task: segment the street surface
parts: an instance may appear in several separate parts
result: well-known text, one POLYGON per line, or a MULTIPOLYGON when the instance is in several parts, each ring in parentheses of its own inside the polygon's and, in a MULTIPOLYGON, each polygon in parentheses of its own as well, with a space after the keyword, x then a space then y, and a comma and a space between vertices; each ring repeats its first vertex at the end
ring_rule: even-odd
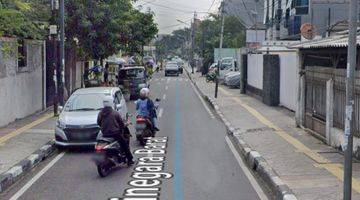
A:
MULTIPOLYGON (((159 194, 159 199, 172 200, 248 200, 267 199, 263 191, 244 165, 231 145, 225 140, 225 129, 223 125, 202 102, 185 74, 178 77, 164 77, 162 71, 151 80, 151 95, 153 99, 158 98, 162 100, 158 111, 160 128, 157 137, 167 137, 162 173, 168 173, 174 176, 167 179, 161 179, 159 194)), ((0 199, 45 200, 53 200, 91 199, 98 200, 114 197, 123 198, 126 189, 133 188, 128 182, 135 180, 132 175, 137 164, 131 167, 124 167, 115 171, 105 178, 99 178, 95 165, 91 160, 92 152, 84 150, 74 150, 56 155, 38 167, 21 181, 0 197, 0 199)), ((143 149, 132 137, 131 148, 133 152, 138 149, 143 149)), ((128 102, 129 111, 134 113, 134 102, 128 102)), ((147 155, 135 155, 135 161, 142 157, 147 155)))

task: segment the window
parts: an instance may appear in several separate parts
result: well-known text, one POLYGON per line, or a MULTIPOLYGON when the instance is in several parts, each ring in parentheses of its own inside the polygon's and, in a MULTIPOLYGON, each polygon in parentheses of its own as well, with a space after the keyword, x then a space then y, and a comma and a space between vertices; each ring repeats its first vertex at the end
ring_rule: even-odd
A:
POLYGON ((27 67, 27 50, 26 45, 24 41, 25 40, 19 40, 18 43, 18 69, 19 71, 23 71, 24 68, 27 67))
POLYGON ((119 91, 115 93, 115 100, 114 101, 116 105, 120 104, 121 103, 122 95, 120 91, 119 91))

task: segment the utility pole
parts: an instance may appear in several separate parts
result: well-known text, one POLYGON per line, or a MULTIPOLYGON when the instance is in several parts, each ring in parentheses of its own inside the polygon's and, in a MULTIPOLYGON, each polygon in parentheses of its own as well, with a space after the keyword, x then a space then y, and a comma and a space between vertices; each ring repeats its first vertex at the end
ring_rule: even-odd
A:
POLYGON ((192 75, 194 72, 194 63, 195 65, 194 58, 194 54, 195 38, 195 31, 196 21, 197 15, 195 10, 194 15, 194 17, 192 25, 191 36, 191 57, 190 61, 191 59, 190 63, 191 61, 192 75))
POLYGON ((224 27, 225 16, 224 15, 224 9, 225 3, 223 0, 221 7, 221 27, 220 44, 218 54, 218 61, 217 72, 215 88, 215 97, 216 99, 218 95, 218 91, 219 79, 220 73, 221 57, 221 53, 223 45, 223 41, 224 27))
POLYGON ((257 6, 259 0, 255 0, 255 9, 254 18, 255 30, 255 34, 256 42, 258 42, 258 29, 257 24, 258 26, 257 21, 257 17, 258 19, 257 15, 258 17, 257 6))
POLYGON ((59 69, 60 73, 58 76, 60 77, 60 79, 58 87, 58 91, 60 98, 60 105, 64 106, 64 89, 65 81, 64 77, 65 63, 65 30, 64 13, 65 11, 64 0, 59 0, 60 2, 60 71, 59 69))
POLYGON ((52 57, 51 66, 53 71, 54 91, 53 103, 54 111, 54 116, 58 116, 58 81, 58 72, 59 68, 57 63, 58 57, 57 58, 58 52, 57 54, 58 50, 56 41, 58 32, 57 29, 57 19, 58 17, 57 12, 59 8, 58 1, 56 0, 52 0, 51 3, 51 13, 52 15, 50 21, 51 19, 51 24, 49 28, 50 29, 50 33, 52 49, 52 57))
POLYGON ((344 151, 345 151, 344 171, 343 196, 343 200, 351 200, 352 186, 352 164, 353 142, 353 134, 355 125, 354 122, 354 76, 356 64, 357 52, 357 40, 356 42, 357 34, 357 29, 358 7, 358 0, 351 0, 349 7, 350 12, 349 17, 349 30, 348 53, 347 73, 346 86, 346 110, 344 135, 345 139, 344 151))

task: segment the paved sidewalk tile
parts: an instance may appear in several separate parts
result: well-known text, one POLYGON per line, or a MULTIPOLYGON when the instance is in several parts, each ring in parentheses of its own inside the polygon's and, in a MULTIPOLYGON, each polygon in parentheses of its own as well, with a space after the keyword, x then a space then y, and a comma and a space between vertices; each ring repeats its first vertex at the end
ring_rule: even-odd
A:
POLYGON ((26 158, 35 151, 54 138, 54 133, 55 119, 52 115, 52 110, 47 112, 33 115, 24 119, 12 123, 5 127, 0 128, 0 174, 6 171, 19 162, 26 158))
MULTIPOLYGON (((243 140, 262 155, 280 177, 290 188, 294 193, 298 199, 309 200, 316 199, 333 200, 342 199, 342 173, 343 156, 335 149, 326 145, 303 130, 296 127, 294 119, 294 113, 279 107, 269 107, 256 99, 245 95, 241 95, 237 89, 230 89, 224 86, 220 86, 218 98, 216 101, 225 117, 232 125, 236 130, 237 136, 243 140), (250 114, 249 109, 256 111, 250 114), (248 109, 245 108, 240 103, 245 104, 248 109), (324 165, 323 161, 329 162, 324 165), (271 124, 266 124, 267 120, 271 124)), ((214 93, 214 84, 206 82, 204 78, 194 73, 193 78, 202 92, 209 97, 213 97, 214 93)), ((360 163, 354 163, 354 176, 355 180, 353 188, 353 199, 360 199, 360 167, 360 163)))

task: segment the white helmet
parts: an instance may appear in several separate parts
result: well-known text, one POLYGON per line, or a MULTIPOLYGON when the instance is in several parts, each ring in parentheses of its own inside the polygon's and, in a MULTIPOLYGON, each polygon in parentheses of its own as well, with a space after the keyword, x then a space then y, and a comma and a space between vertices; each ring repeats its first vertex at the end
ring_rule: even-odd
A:
POLYGON ((140 96, 145 97, 147 97, 149 94, 150 90, 147 88, 142 88, 140 91, 140 96))
POLYGON ((103 100, 103 106, 106 107, 114 107, 114 102, 113 98, 109 95, 106 95, 103 100))

